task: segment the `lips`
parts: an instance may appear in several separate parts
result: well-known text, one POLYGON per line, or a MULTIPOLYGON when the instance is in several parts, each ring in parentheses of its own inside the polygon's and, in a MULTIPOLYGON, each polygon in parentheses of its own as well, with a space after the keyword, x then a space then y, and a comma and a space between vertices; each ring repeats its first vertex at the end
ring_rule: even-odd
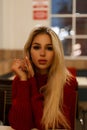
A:
POLYGON ((38 60, 39 64, 46 64, 47 60, 38 60))

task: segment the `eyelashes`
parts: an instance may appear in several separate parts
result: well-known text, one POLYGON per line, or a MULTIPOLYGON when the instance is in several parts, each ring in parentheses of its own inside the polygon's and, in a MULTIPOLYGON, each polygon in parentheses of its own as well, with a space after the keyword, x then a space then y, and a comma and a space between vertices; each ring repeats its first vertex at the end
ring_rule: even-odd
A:
MULTIPOLYGON (((36 45, 31 47, 36 50, 40 50, 42 48, 40 46, 36 45)), ((47 50, 52 51, 53 49, 53 47, 52 46, 48 46, 44 48, 47 50)))
POLYGON ((47 51, 48 50, 52 51, 53 49, 53 47, 47 47, 47 51))
POLYGON ((40 46, 32 46, 33 49, 38 50, 40 49, 40 46))

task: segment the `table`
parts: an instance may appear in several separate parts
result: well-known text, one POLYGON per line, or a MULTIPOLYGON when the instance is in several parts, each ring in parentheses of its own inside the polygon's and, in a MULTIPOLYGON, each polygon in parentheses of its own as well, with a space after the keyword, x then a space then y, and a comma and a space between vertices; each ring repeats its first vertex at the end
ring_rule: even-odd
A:
POLYGON ((8 126, 0 126, 0 130, 14 130, 12 127, 8 126))
POLYGON ((87 88, 87 77, 79 77, 77 76, 76 78, 78 82, 79 88, 87 88))
MULTIPOLYGON (((0 130, 16 130, 12 128, 13 127, 7 126, 0 126, 0 130)), ((54 129, 57 130, 68 130, 66 129, 54 129)), ((34 128, 31 130, 39 130, 35 128, 34 128)), ((49 130, 51 130, 50 128, 49 130)))

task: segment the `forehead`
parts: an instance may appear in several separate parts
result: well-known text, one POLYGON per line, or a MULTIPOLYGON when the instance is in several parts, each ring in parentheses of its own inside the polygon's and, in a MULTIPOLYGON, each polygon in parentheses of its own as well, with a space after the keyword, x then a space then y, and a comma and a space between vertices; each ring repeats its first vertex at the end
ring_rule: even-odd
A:
POLYGON ((33 37, 33 41, 31 42, 36 42, 34 41, 41 42, 50 42, 51 44, 51 38, 49 34, 41 33, 42 34, 37 34, 37 35, 33 37))

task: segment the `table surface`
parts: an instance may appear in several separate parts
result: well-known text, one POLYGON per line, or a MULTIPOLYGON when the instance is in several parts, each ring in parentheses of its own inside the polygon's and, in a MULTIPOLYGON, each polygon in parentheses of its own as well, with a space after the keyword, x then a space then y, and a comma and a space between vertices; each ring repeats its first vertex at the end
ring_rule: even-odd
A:
MULTIPOLYGON (((8 126, 0 126, 0 130, 14 130, 12 127, 8 126)), ((67 130, 65 129, 54 129, 57 130, 67 130)), ((38 130, 35 128, 33 129, 31 130, 38 130)))
POLYGON ((78 81, 79 88, 87 88, 87 77, 77 77, 77 81, 78 81))
POLYGON ((0 130, 15 130, 9 126, 0 126, 0 130))

